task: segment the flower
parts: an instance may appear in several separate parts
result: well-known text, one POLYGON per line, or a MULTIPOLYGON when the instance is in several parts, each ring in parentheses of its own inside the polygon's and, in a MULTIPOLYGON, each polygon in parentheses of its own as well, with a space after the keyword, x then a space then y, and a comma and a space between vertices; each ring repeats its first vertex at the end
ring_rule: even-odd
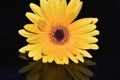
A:
POLYGON ((19 34, 27 38, 26 40, 29 44, 25 46, 20 49, 19 50, 20 53, 24 53, 28 52, 28 56, 31 57, 36 61, 42 59, 42 62, 47 63, 47 62, 52 63, 53 61, 57 64, 69 64, 69 59, 73 61, 74 63, 78 63, 79 61, 84 62, 84 57, 92 58, 92 55, 86 50, 90 49, 94 49, 95 50, 99 49, 98 45, 94 43, 98 42, 98 40, 95 36, 99 34, 99 32, 98 30, 94 30, 96 29, 96 25, 94 24, 99 20, 96 18, 85 18, 74 21, 74 20, 78 15, 82 7, 82 1, 78 0, 69 0, 71 1, 67 4, 66 0, 40 0, 40 7, 32 3, 31 2, 30 6, 34 13, 28 12, 26 14, 27 18, 33 23, 29 24, 24 25, 24 29, 18 30, 19 34))

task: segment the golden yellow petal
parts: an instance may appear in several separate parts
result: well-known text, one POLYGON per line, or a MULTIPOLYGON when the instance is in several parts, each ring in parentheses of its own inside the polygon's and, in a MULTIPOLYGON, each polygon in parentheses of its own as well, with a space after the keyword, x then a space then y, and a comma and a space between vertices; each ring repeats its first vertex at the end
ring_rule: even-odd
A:
POLYGON ((48 43, 50 46, 49 46, 51 49, 50 51, 49 49, 49 54, 52 56, 55 61, 56 62, 60 64, 66 63, 63 61, 63 59, 65 55, 65 54, 62 50, 62 48, 57 46, 57 45, 50 44, 48 43), (53 48, 51 48, 51 47, 52 47, 53 48))
POLYGON ((52 19, 50 14, 48 13, 51 13, 49 8, 48 5, 49 5, 47 0, 40 0, 40 3, 41 11, 45 19, 49 22, 53 21, 50 19, 52 19))
MULTIPOLYGON (((52 51, 53 53, 52 54, 54 55, 54 60, 57 64, 67 64, 68 63, 68 60, 67 60, 68 58, 65 55, 66 53, 63 50, 60 51, 61 50, 56 48, 56 46, 54 46, 52 47, 52 51), (58 53, 60 51, 60 53, 58 53), (59 50, 59 51, 58 51, 59 50)), ((62 47, 62 46, 61 47, 62 47)))
POLYGON ((85 35, 75 35, 71 37, 75 37, 77 41, 78 40, 82 40, 81 39, 88 43, 94 43, 98 42, 98 39, 89 35, 83 34, 85 35))
POLYGON ((94 43, 98 42, 98 39, 97 38, 85 35, 83 35, 85 36, 81 35, 81 39, 83 39, 88 43, 94 43))
POLYGON ((57 19, 58 17, 57 22, 62 24, 63 16, 65 13, 67 7, 67 3, 66 0, 61 0, 57 10, 57 19))
POLYGON ((76 30, 71 31, 71 34, 76 35, 77 34, 78 35, 87 33, 92 31, 96 29, 96 25, 92 24, 90 24, 85 26, 84 26, 76 30))
MULTIPOLYGON (((63 61, 65 64, 69 64, 69 59, 67 55, 64 55, 63 57, 63 61)), ((64 54, 65 54, 65 53, 64 52, 64 54)))
POLYGON ((45 42, 48 38, 48 35, 45 33, 41 33, 37 34, 27 39, 27 42, 32 43, 41 43, 45 42))
MULTIPOLYGON (((84 60, 81 54, 80 55, 80 51, 79 51, 75 48, 71 49, 70 47, 69 50, 71 53, 72 54, 75 56, 76 56, 76 57, 79 61, 84 62, 84 60)), ((72 44, 71 47, 73 46, 72 44)), ((66 47, 66 49, 67 49, 67 48, 66 47)))
POLYGON ((43 57, 40 55, 36 55, 38 56, 33 57, 33 60, 37 61, 41 59, 43 57))
POLYGON ((60 0, 62 1, 58 0, 51 0, 45 1, 47 0, 41 0, 40 4, 41 8, 41 10, 45 18, 46 18, 48 22, 53 24, 54 23, 60 23, 61 20, 63 15, 64 15, 66 4, 67 6, 66 0, 60 0))
POLYGON ((41 32, 38 27, 38 25, 32 24, 26 24, 24 27, 26 30, 34 33, 40 33, 41 32))
POLYGON ((77 39, 75 42, 74 40, 74 44, 77 48, 84 49, 91 49, 91 48, 90 44, 86 43, 85 41, 81 40, 78 41, 77 39))
POLYGON ((49 55, 53 53, 51 50, 51 48, 54 46, 48 41, 47 40, 42 49, 42 53, 45 55, 49 55))
POLYGON ((43 26, 45 23, 44 19, 39 16, 34 14, 30 12, 27 12, 26 15, 27 18, 35 24, 37 24, 39 26, 43 26))
POLYGON ((35 14, 41 16, 39 17, 43 17, 40 7, 33 3, 30 3, 30 7, 35 14))
POLYGON ((78 63, 78 59, 74 56, 73 57, 72 53, 64 49, 63 50, 65 53, 73 62, 78 63))
POLYGON ((66 11, 65 15, 64 13, 65 17, 64 15, 62 22, 63 21, 62 23, 66 24, 64 25, 66 26, 72 22, 78 15, 82 7, 82 2, 79 0, 71 0, 68 5, 66 11))
POLYGON ((26 37, 26 38, 34 36, 35 34, 28 32, 23 29, 19 30, 18 33, 24 37, 26 37))
POLYGON ((39 46, 41 45, 39 44, 29 44, 19 49, 19 52, 24 53, 27 51, 28 51, 32 50, 38 47, 39 46))
POLYGON ((53 44, 52 44, 48 41, 46 41, 45 44, 42 49, 42 53, 46 56, 48 56, 48 62, 51 62, 49 63, 53 62, 53 59, 54 61, 56 54, 55 56, 55 52, 54 49, 53 44))
POLYGON ((85 31, 89 32, 95 29, 96 29, 96 25, 92 24, 91 24, 84 26, 78 29, 78 31, 85 31))
POLYGON ((61 60, 56 57, 54 61, 58 64, 64 65, 65 64, 63 60, 61 60))
POLYGON ((54 56, 50 54, 46 56, 48 56, 48 62, 51 63, 53 62, 54 58, 54 56))
POLYGON ((95 50, 99 49, 99 46, 95 44, 89 44, 82 40, 78 40, 80 41, 75 41, 75 44, 74 45, 79 48, 82 49, 94 49, 95 50))
POLYGON ((92 58, 92 56, 88 51, 80 49, 78 49, 81 54, 85 57, 92 58))
POLYGON ((82 18, 84 19, 80 19, 74 22, 68 26, 69 30, 74 31, 72 30, 76 30, 87 25, 91 24, 95 24, 98 20, 97 18, 82 18))
POLYGON ((45 63, 46 63, 46 61, 50 63, 53 62, 54 58, 50 50, 51 49, 50 46, 46 46, 46 44, 45 44, 42 49, 42 52, 44 59, 41 60, 45 63), (50 51, 50 52, 49 53, 49 51, 50 51))
POLYGON ((79 53, 79 55, 78 53, 76 57, 79 61, 84 62, 84 60, 83 56, 79 53))
POLYGON ((91 49, 98 50, 99 48, 100 47, 96 44, 90 44, 91 49))
POLYGON ((94 30, 94 31, 87 33, 87 35, 94 36, 99 35, 101 33, 97 30, 94 30))
POLYGON ((54 59, 55 63, 60 64, 61 63, 59 59, 57 58, 54 59))
POLYGON ((48 57, 47 56, 43 56, 42 61, 43 63, 47 63, 48 61, 48 57))
POLYGON ((76 49, 74 45, 70 44, 72 45, 67 45, 66 48, 66 50, 70 51, 73 55, 77 55, 78 52, 74 49, 76 49))
POLYGON ((65 54, 63 51, 63 50, 62 46, 53 46, 55 47, 54 50, 55 48, 55 53, 57 57, 61 60, 62 60, 65 54))
POLYGON ((58 23, 56 21, 58 20, 57 16, 58 16, 57 12, 58 14, 57 8, 57 4, 59 7, 59 1, 57 0, 48 0, 48 4, 49 10, 48 9, 51 20, 52 23, 58 23))
POLYGON ((36 49, 29 51, 28 55, 29 57, 33 57, 34 60, 38 60, 42 58, 42 55, 41 50, 36 48, 36 49))

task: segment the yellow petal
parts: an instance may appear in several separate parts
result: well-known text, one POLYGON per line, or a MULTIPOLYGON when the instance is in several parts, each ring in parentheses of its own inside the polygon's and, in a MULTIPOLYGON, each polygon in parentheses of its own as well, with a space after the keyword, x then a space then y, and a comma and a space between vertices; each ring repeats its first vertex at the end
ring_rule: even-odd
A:
POLYGON ((33 57, 34 60, 38 60, 42 58, 41 51, 41 50, 36 48, 36 49, 30 51, 28 54, 29 57, 33 57))
POLYGON ((86 36, 82 36, 81 34, 81 39, 83 39, 88 43, 94 43, 98 42, 98 39, 94 37, 88 36, 84 35, 86 36))
POLYGON ((28 32, 23 29, 22 29, 18 31, 19 34, 27 38, 30 37, 34 36, 35 34, 28 32))
POLYGON ((65 13, 67 7, 67 3, 66 0, 61 0, 57 10, 57 19, 58 17, 57 22, 62 24, 63 16, 65 13))
POLYGON ((42 61, 43 63, 47 63, 48 61, 48 57, 47 56, 43 56, 42 61))
POLYGON ((90 24, 85 26, 84 26, 76 30, 71 31, 71 34, 75 35, 73 34, 77 35, 76 34, 78 35, 81 34, 85 34, 92 31, 96 29, 96 25, 90 24))
POLYGON ((58 59, 62 60, 63 59, 63 55, 65 54, 60 53, 63 52, 57 49, 56 53, 55 53, 58 59), (59 52, 59 51, 60 51, 60 52, 59 52))
POLYGON ((77 48, 84 49, 91 49, 91 46, 89 44, 82 40, 78 40, 80 41, 75 41, 73 45, 77 47, 77 48))
POLYGON ((27 51, 33 50, 33 49, 38 47, 40 44, 35 44, 31 45, 33 44, 29 44, 19 49, 19 52, 24 53, 27 51))
POLYGON ((85 40, 85 42, 90 43, 94 43, 98 42, 98 39, 89 35, 85 35, 87 34, 83 35, 76 35, 72 36, 79 40, 82 40, 80 39, 85 40))
POLYGON ((100 47, 96 44, 90 44, 91 49, 98 50, 99 48, 100 47))
POLYGON ((87 33, 87 35, 94 36, 99 35, 101 33, 97 30, 94 30, 94 31, 87 33))
POLYGON ((57 11, 55 10, 57 10, 57 6, 55 5, 59 5, 58 0, 48 0, 48 4, 49 10, 46 11, 50 12, 46 14, 50 14, 49 15, 51 19, 51 21, 55 23, 57 19, 56 20, 57 15, 57 11), (55 13, 55 11, 56 11, 56 12, 55 13))
POLYGON ((60 0, 62 1, 58 0, 51 0, 45 1, 47 0, 41 0, 40 6, 41 4, 41 10, 44 16, 47 20, 48 22, 53 24, 54 23, 59 23, 61 20, 63 15, 64 15, 66 4, 67 6, 66 0, 60 0))
POLYGON ((40 0, 40 3, 41 11, 43 15, 48 22, 49 22, 53 21, 50 19, 52 19, 50 14, 48 13, 51 13, 48 7, 48 5, 49 5, 47 0, 40 0))
POLYGON ((48 42, 45 43, 47 46, 42 49, 43 53, 46 53, 44 54, 48 56, 48 62, 50 62, 50 63, 54 61, 52 60, 55 60, 56 53, 56 49, 53 48, 55 48, 53 44, 52 43, 48 41, 48 42))
POLYGON ((42 53, 45 55, 49 55, 53 53, 53 51, 51 51, 51 48, 54 46, 48 41, 50 40, 47 40, 44 45, 42 49, 42 53))
POLYGON ((63 50, 66 54, 73 62, 78 63, 78 61, 76 57, 72 55, 73 54, 67 51, 68 50, 63 50))
POLYGON ((63 61, 65 64, 69 64, 69 59, 67 55, 64 55, 63 57, 63 61))
POLYGON ((77 41, 73 42, 76 43, 74 45, 79 48, 82 49, 92 49, 96 50, 99 49, 99 46, 95 44, 89 44, 82 40, 77 41))
POLYGON ((60 60, 57 58, 54 59, 55 63, 60 64, 61 64, 60 60))
POLYGON ((42 60, 45 64, 47 62, 51 62, 49 63, 53 62, 54 58, 52 54, 51 53, 51 46, 50 46, 48 41, 44 41, 41 45, 41 48, 38 47, 38 50, 41 49, 41 54, 42 52, 43 58, 42 60), (43 45, 43 43, 44 43, 44 44, 43 45))
POLYGON ((63 59, 65 55, 65 53, 63 52, 61 47, 63 46, 60 47, 59 45, 59 47, 56 45, 48 43, 48 45, 51 45, 48 47, 52 48, 51 47, 53 48, 50 50, 49 49, 49 54, 53 56, 51 57, 53 57, 57 63, 57 60, 59 64, 63 64, 63 59))
POLYGON ((42 18, 37 15, 34 14, 30 12, 27 12, 26 15, 27 18, 35 24, 38 24, 39 26, 43 25, 42 26, 46 23, 45 22, 42 18))
POLYGON ((48 41, 47 40, 43 46, 42 51, 42 53, 46 56, 48 56, 48 62, 51 62, 49 63, 53 62, 53 61, 55 58, 56 54, 54 50, 54 46, 53 48, 54 45, 50 42, 48 41))
POLYGON ((42 43, 48 39, 48 35, 47 35, 44 33, 39 33, 41 34, 37 34, 27 39, 27 42, 32 43, 42 43))
POLYGON ((58 64, 64 65, 65 64, 63 60, 61 60, 56 57, 54 61, 58 64))
POLYGON ((43 17, 40 7, 33 3, 30 3, 30 7, 35 14, 41 16, 39 17, 43 17))
POLYGON ((54 50, 55 48, 55 53, 57 57, 61 60, 62 60, 65 54, 62 50, 63 50, 62 46, 53 46, 55 47, 54 50))
POLYGON ((36 55, 38 56, 33 57, 33 60, 37 61, 41 59, 43 57, 40 55, 36 55))
POLYGON ((51 63, 53 62, 54 58, 54 56, 50 54, 46 56, 48 56, 48 62, 51 63))
POLYGON ((41 33, 41 31, 43 31, 45 27, 45 22, 44 21, 40 21, 37 25, 35 24, 26 24, 24 27, 25 29, 31 32, 36 33, 41 33))
POLYGON ((68 5, 66 11, 65 16, 63 18, 63 22, 65 25, 66 26, 72 22, 78 15, 82 7, 82 2, 79 0, 71 0, 68 5))
POLYGON ((73 55, 77 55, 78 52, 74 49, 76 49, 74 45, 70 44, 64 47, 66 47, 66 50, 70 51, 73 55))
POLYGON ((81 54, 85 57, 92 58, 92 56, 88 51, 80 49, 78 49, 81 54))
POLYGON ((71 30, 72 30, 72 31, 80 28, 90 24, 94 24, 99 20, 96 18, 82 18, 84 19, 80 19, 74 22, 67 27, 71 30))
POLYGON ((84 60, 83 56, 79 53, 79 55, 78 53, 76 57, 79 61, 84 62, 84 60))
POLYGON ((33 24, 26 24, 24 27, 26 30, 34 33, 40 33, 41 32, 38 27, 37 25, 33 24))
POLYGON ((84 62, 84 60, 81 54, 80 55, 80 51, 79 51, 75 48, 72 49, 73 46, 75 46, 71 44, 71 46, 70 44, 71 48, 69 47, 66 47, 66 50, 70 51, 72 55, 73 53, 74 57, 75 55, 76 57, 79 61, 84 62))
POLYGON ((80 31, 85 31, 89 32, 95 29, 96 29, 96 25, 92 24, 91 24, 84 26, 77 30, 80 31))
POLYGON ((66 0, 60 0, 62 1, 58 0, 48 0, 48 4, 49 10, 48 8, 49 15, 52 21, 52 25, 54 23, 58 23, 58 25, 61 21, 61 19, 62 19, 65 12, 66 8, 67 5, 66 0))

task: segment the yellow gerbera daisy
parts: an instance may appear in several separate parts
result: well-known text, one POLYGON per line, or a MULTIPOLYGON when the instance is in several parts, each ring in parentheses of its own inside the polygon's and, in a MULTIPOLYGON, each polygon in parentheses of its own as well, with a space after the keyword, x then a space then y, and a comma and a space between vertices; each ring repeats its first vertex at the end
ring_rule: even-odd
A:
POLYGON ((66 0, 40 0, 40 7, 32 3, 31 2, 30 6, 34 13, 28 12, 26 14, 27 18, 33 23, 29 24, 24 25, 24 29, 19 30, 19 34, 27 38, 27 40, 26 40, 29 44, 23 47, 18 51, 24 54, 27 50, 29 58, 30 57, 33 57, 33 60, 38 60, 42 59, 42 62, 46 63, 47 62, 51 63, 51 62, 55 61, 58 64, 67 64, 69 63, 69 59, 71 59, 73 62, 78 63, 78 61, 84 62, 84 57, 92 58, 92 57, 87 50, 89 49, 93 49, 95 50, 99 48, 98 45, 94 44, 99 40, 97 38, 93 37, 99 34, 99 32, 98 30, 94 30, 96 29, 96 25, 94 24, 99 20, 96 18, 86 18, 80 19, 76 21, 72 21, 76 18, 80 11, 82 6, 82 1, 78 0, 70 0, 68 4, 67 4, 66 0))

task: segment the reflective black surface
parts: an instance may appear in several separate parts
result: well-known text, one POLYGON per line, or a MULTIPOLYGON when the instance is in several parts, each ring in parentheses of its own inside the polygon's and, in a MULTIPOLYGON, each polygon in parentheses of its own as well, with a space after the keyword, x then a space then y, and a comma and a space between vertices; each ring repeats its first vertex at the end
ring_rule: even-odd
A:
MULTIPOLYGON (((99 40, 100 50, 96 51, 90 51, 92 54, 94 58, 93 59, 97 64, 96 66, 92 67, 92 71, 93 70, 95 74, 92 80, 119 80, 120 68, 119 70, 120 61, 119 63, 120 53, 119 54, 120 36, 120 0, 83 0, 84 2, 84 4, 81 12, 78 17, 78 18, 91 17, 95 17, 99 18, 99 22, 96 24, 98 25, 97 29, 99 29, 101 33, 99 37, 98 35, 99 40)), ((26 44, 25 39, 19 35, 18 35, 17 31, 22 28, 23 28, 23 25, 31 22, 24 16, 25 12, 30 11, 29 4, 31 2, 38 4, 39 4, 39 0, 0 0, 0 80, 23 80, 23 79, 25 76, 25 74, 23 75, 17 73, 17 72, 19 69, 27 64, 27 61, 23 60, 18 57, 19 53, 18 54, 18 49, 26 44)))

